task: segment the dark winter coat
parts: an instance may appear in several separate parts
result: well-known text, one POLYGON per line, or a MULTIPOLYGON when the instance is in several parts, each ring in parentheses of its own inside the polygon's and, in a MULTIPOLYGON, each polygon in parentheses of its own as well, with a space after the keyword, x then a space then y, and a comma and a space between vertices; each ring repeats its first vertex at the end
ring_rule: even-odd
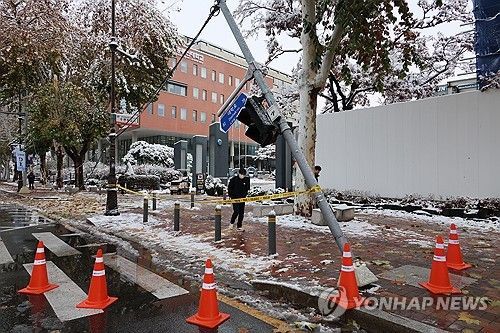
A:
POLYGON ((233 199, 246 197, 250 189, 250 179, 249 177, 245 177, 241 180, 238 175, 236 175, 230 179, 228 186, 228 193, 229 197, 233 199))

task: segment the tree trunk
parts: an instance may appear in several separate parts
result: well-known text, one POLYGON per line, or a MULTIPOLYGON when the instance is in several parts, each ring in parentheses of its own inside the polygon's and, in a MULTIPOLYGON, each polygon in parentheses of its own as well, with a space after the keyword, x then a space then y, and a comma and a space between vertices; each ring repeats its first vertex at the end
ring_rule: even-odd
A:
POLYGON ((46 152, 42 152, 39 156, 40 156, 40 181, 42 185, 46 185, 47 181, 47 177, 48 171, 47 173, 46 156, 46 152))
MULTIPOLYGON (((309 86, 307 90, 305 89, 300 91, 300 115, 299 120, 298 143, 302 150, 310 167, 313 168, 315 163, 316 122, 317 93, 314 88, 309 86)), ((311 216, 313 205, 313 199, 312 195, 302 195, 297 197, 296 204, 296 212, 301 215, 306 216, 311 216)), ((301 172, 296 174, 296 186, 299 190, 303 190, 307 188, 304 177, 301 172)))
MULTIPOLYGON (((311 30, 314 28, 306 29, 304 28, 301 35, 301 44, 303 49, 302 60, 302 68, 299 77, 299 118, 298 145, 302 150, 310 167, 314 167, 315 155, 317 97, 319 90, 315 87, 317 76, 319 63, 317 57, 318 55, 316 47, 315 32, 311 30)), ((295 205, 295 209, 298 214, 305 216, 310 216, 312 212, 313 200, 312 195, 302 195, 297 197, 295 205)), ((304 22, 308 22, 308 26, 314 27, 316 19, 314 2, 302 0, 302 17, 304 22)), ((296 174, 296 189, 302 190, 307 189, 303 175, 300 172, 296 174)))
POLYGON ((63 175, 62 177, 63 160, 64 154, 62 146, 59 145, 56 149, 56 153, 57 171, 57 175, 56 182, 57 188, 62 188, 63 186, 63 175))
POLYGON ((85 190, 84 181, 84 174, 83 162, 84 158, 80 155, 77 155, 72 158, 74 164, 75 176, 76 187, 77 187, 81 190, 85 190))

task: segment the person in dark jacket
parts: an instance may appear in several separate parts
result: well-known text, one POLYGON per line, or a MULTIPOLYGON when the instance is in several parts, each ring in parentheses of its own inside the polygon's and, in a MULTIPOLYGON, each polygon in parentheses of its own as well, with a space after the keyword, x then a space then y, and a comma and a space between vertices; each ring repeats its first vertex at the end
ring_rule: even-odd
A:
POLYGON ((321 170, 322 170, 321 166, 317 165, 314 168, 314 175, 317 183, 318 181, 319 183, 319 178, 321 170))
MULTIPOLYGON (((246 176, 246 171, 244 168, 240 168, 238 174, 230 179, 228 186, 228 194, 231 199, 244 198, 246 197, 250 189, 250 178, 246 176)), ((245 231, 242 227, 243 217, 244 217, 245 203, 233 203, 233 212, 230 223, 231 228, 234 228, 234 224, 237 217, 238 218, 237 227, 238 231, 245 231)))
POLYGON ((30 170, 27 177, 29 185, 29 189, 32 190, 34 189, 35 175, 33 170, 31 168, 30 170))

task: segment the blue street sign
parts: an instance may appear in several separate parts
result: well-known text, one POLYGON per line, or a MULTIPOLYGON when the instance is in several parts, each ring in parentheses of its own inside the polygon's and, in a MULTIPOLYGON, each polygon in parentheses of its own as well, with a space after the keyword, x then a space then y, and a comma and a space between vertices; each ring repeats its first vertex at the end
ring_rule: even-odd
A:
POLYGON ((220 120, 220 129, 226 134, 230 128, 236 120, 240 112, 245 105, 248 97, 245 93, 241 93, 232 104, 228 107, 227 111, 223 114, 220 120))

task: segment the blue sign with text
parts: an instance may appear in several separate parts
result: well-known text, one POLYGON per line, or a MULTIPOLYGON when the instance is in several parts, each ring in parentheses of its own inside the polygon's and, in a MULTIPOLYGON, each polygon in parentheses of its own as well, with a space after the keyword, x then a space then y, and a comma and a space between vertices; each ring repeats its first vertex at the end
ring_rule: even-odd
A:
POLYGON ((230 128, 236 120, 240 112, 244 107, 246 103, 248 97, 245 93, 241 93, 222 116, 220 120, 220 129, 226 134, 230 128))

